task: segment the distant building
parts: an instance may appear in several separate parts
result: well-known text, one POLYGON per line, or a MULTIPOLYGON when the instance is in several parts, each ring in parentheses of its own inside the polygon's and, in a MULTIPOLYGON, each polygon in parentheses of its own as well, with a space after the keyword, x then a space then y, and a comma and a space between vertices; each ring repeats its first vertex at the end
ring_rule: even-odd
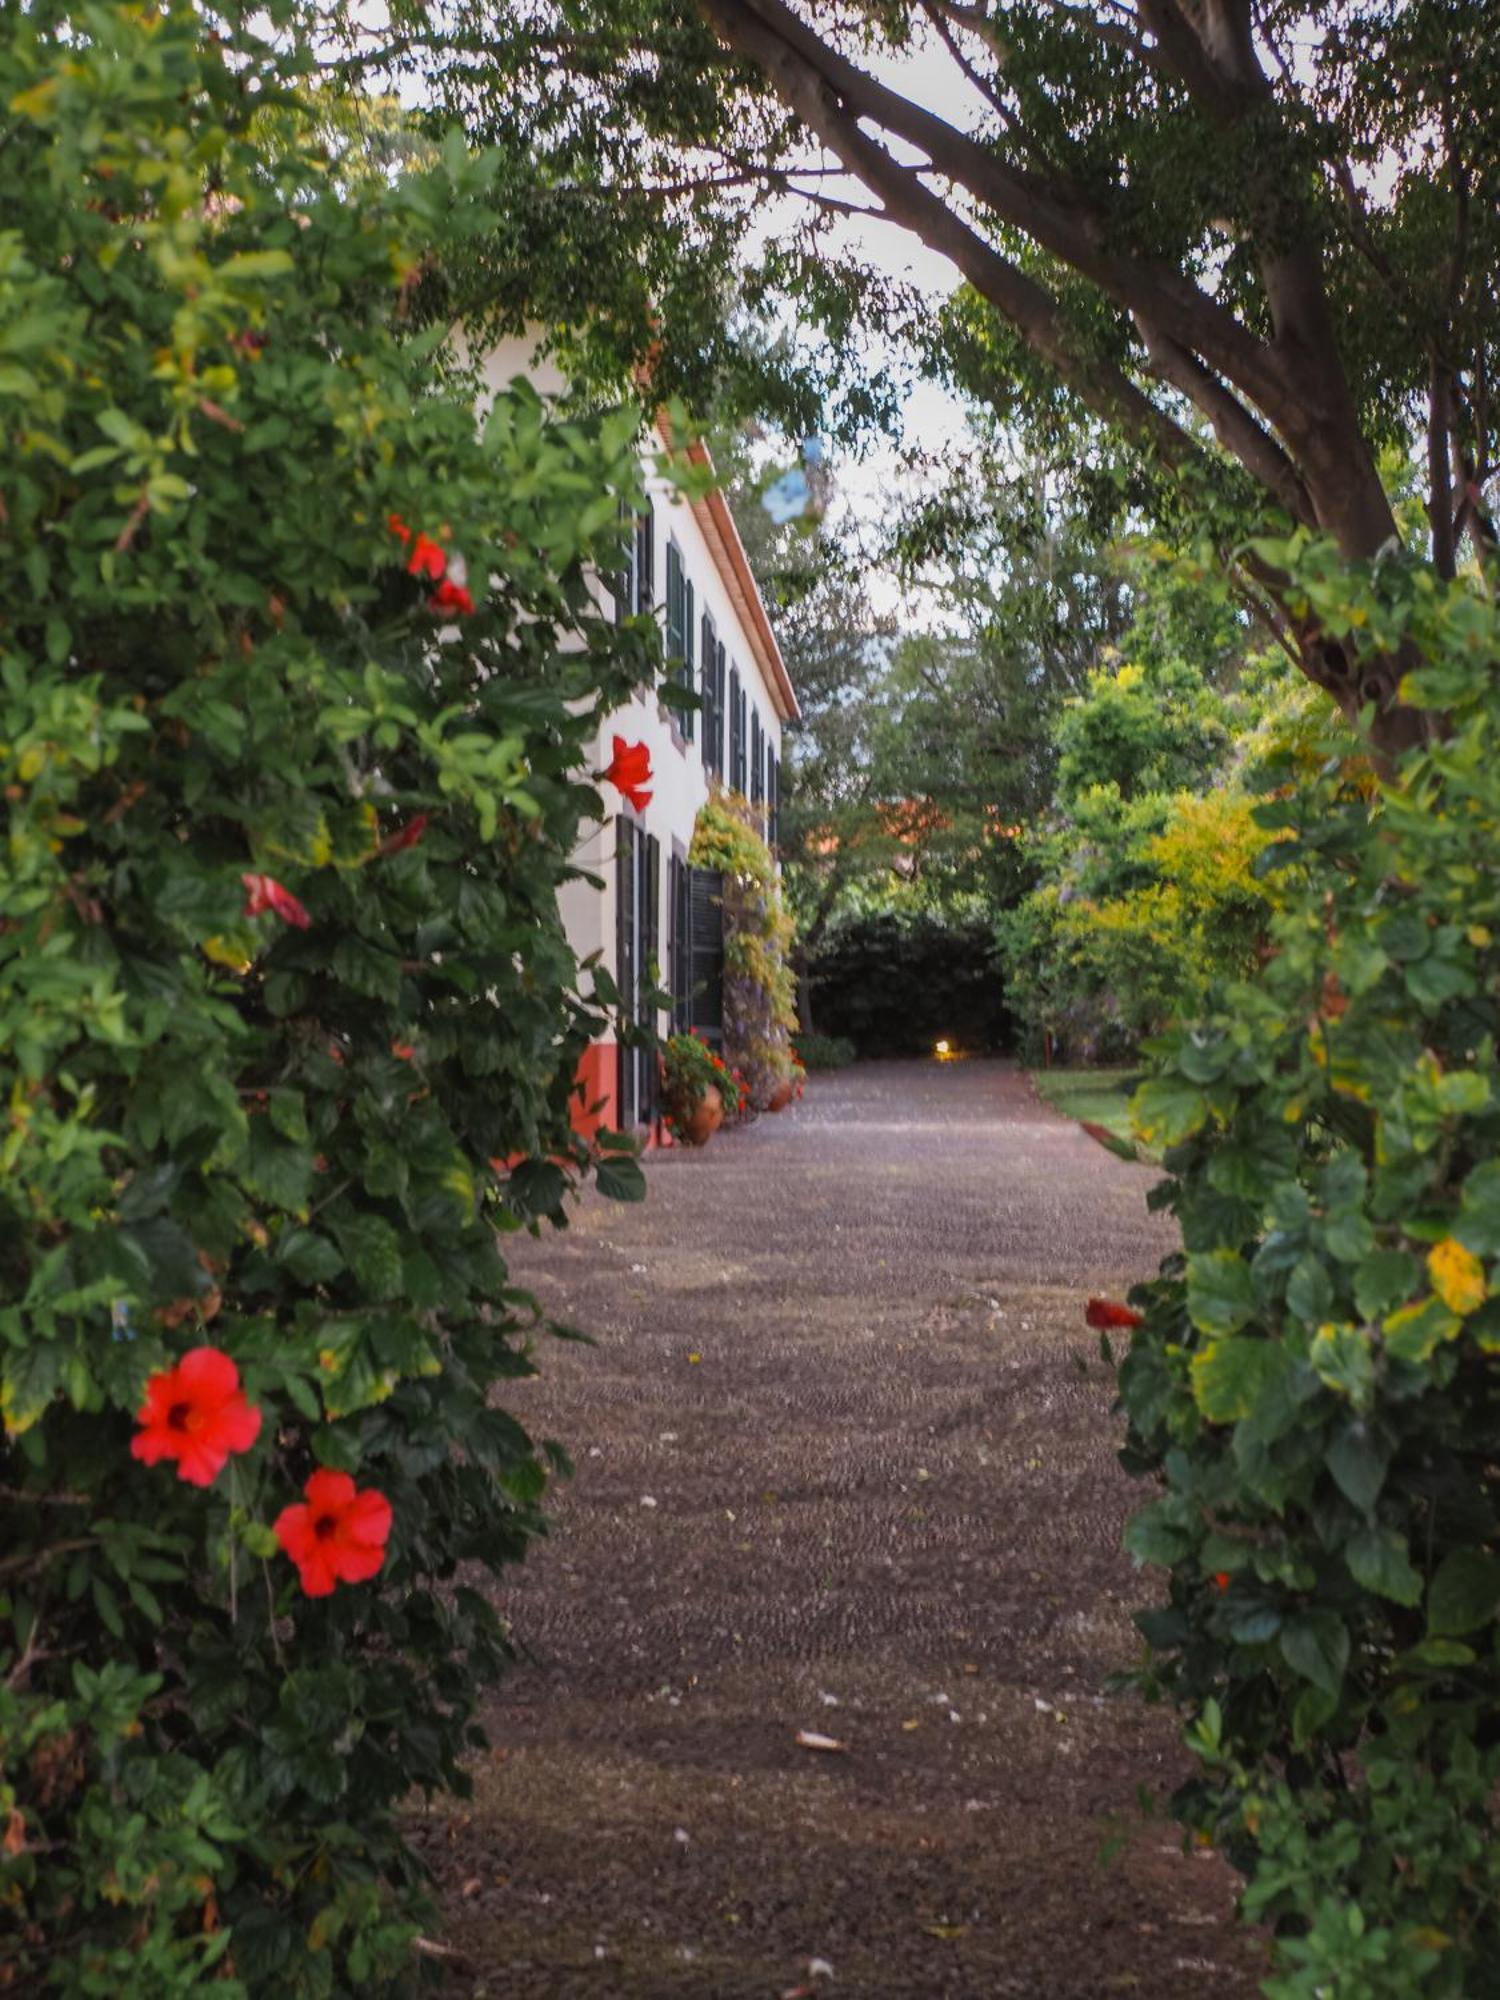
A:
MULTIPOLYGON (((619 616, 650 611, 663 625, 665 650, 703 706, 683 715, 646 693, 603 718, 592 755, 594 771, 609 764, 613 736, 648 745, 652 768, 651 801, 641 813, 620 800, 618 813, 586 831, 575 858, 579 869, 603 882, 574 881, 563 888, 561 906, 568 937, 580 961, 599 953, 612 970, 628 1011, 639 1018, 653 963, 674 1004, 656 1018, 657 1031, 697 1027, 716 1042, 720 1027, 723 945, 715 877, 687 862, 696 819, 716 782, 763 807, 767 839, 776 844, 784 725, 799 714, 795 695, 727 503, 719 492, 688 502, 653 471, 648 474, 648 506, 636 520, 627 570, 616 579, 600 579, 601 599, 619 616)), ((580 1128, 637 1131, 651 1144, 661 1137, 653 1059, 608 1037, 593 1045, 580 1072, 580 1128)), ((521 337, 498 346, 485 363, 486 380, 496 389, 523 374, 545 395, 567 386, 553 365, 535 360, 535 341, 521 337)), ((647 467, 673 439, 664 417, 640 446, 647 467)), ((703 445, 687 446, 689 462, 708 463, 703 445)))

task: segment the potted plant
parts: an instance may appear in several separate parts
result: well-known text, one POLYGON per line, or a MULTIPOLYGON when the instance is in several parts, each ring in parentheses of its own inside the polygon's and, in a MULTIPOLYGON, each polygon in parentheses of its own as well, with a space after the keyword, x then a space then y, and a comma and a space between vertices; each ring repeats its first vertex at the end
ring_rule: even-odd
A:
POLYGON ((730 1097, 736 1094, 726 1066, 698 1035, 675 1032, 661 1047, 662 1094, 666 1118, 675 1136, 689 1145, 704 1145, 723 1122, 730 1097))

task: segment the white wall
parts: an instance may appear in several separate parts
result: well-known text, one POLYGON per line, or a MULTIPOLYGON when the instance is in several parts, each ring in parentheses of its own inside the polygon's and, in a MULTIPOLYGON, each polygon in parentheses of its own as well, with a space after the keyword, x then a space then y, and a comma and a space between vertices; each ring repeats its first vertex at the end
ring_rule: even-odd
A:
MULTIPOLYGON (((726 690, 730 668, 737 667, 751 708, 758 714, 764 739, 780 763, 783 735, 776 705, 700 519, 700 513, 653 466, 664 446, 654 427, 642 437, 641 452, 654 509, 654 582, 659 614, 663 619, 668 538, 676 540, 694 596, 692 640, 696 673, 701 670, 701 619, 711 615, 726 650, 726 690)), ((698 813, 710 793, 702 758, 702 716, 696 716, 693 740, 687 742, 673 726, 673 717, 652 693, 635 698, 603 720, 594 748, 591 770, 601 772, 610 760, 613 735, 646 743, 652 759, 652 798, 639 821, 660 843, 662 895, 665 906, 668 860, 674 852, 687 853, 698 813)), ((603 879, 602 893, 583 883, 566 885, 560 905, 568 934, 580 958, 599 950, 613 969, 615 941, 615 812, 629 812, 610 786, 599 787, 611 817, 586 829, 576 856, 578 865, 603 879)), ((562 396, 568 384, 553 360, 537 358, 535 337, 518 335, 501 342, 486 359, 482 375, 492 391, 523 374, 543 396, 562 396)), ((670 910, 659 912, 663 954, 670 932, 670 910)), ((727 768, 729 730, 725 721, 725 759, 727 768)))

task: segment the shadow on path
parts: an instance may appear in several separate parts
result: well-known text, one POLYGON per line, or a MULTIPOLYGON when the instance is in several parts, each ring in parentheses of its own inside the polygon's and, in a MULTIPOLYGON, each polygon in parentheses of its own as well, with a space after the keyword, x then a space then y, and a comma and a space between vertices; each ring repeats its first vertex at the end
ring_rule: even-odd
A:
POLYGON ((506 1609, 532 1657, 490 1704, 495 1751, 476 1772, 476 1800, 429 1819, 423 1838, 447 1888, 448 1936, 468 1968, 450 1990, 498 2000, 764 2000, 808 1985, 809 2000, 1236 1999, 1254 1993, 1253 1946, 1231 1927, 1232 1878, 1212 1856, 1184 1857, 1171 1822, 1138 1819, 1136 1788, 1162 1789, 1182 1768, 1171 1722, 1103 1692, 1108 1673, 1135 1657, 1129 1610, 1142 1596, 1119 1539, 1133 1489, 1116 1467, 1111 1383, 1081 1316, 1090 1290, 1117 1290, 1151 1267, 1170 1239, 1143 1207, 1151 1174, 1118 1164, 1035 1099, 1024 1077, 1000 1063, 867 1065, 814 1083, 793 1112, 649 1164, 650 1199, 634 1209, 587 1201, 568 1235, 521 1248, 516 1271, 555 1314, 597 1334, 596 1350, 551 1349, 511 1407, 574 1451, 579 1476, 555 1497, 555 1531, 506 1594, 506 1609), (797 1746, 799 1729, 848 1745, 830 1753, 797 1746))

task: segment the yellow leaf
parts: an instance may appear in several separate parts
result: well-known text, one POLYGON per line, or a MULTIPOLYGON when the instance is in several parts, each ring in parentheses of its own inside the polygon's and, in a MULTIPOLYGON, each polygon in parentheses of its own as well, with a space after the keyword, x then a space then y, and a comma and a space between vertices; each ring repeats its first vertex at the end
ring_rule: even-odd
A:
POLYGON ((1428 1255, 1427 1264, 1434 1291, 1451 1311, 1463 1317, 1475 1311, 1485 1300, 1488 1290, 1483 1266, 1478 1257, 1451 1236, 1436 1244, 1428 1255))
POLYGON ((50 101, 58 86, 58 79, 54 76, 46 79, 13 97, 9 107, 12 112, 21 116, 38 120, 46 116, 50 101))
POLYGON ((217 935, 204 940, 201 948, 204 955, 212 961, 242 975, 250 971, 252 962, 239 944, 232 940, 217 935))

